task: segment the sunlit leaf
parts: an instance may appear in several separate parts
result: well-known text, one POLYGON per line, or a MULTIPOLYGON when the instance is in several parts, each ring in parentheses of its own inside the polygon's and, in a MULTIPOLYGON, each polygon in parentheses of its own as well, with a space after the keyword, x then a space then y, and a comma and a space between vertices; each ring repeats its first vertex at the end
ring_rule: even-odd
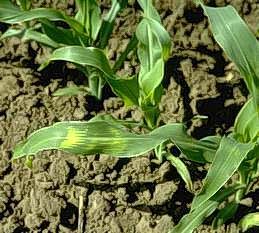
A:
POLYGON ((112 4, 110 9, 106 16, 104 18, 100 29, 99 38, 99 47, 103 49, 107 46, 108 42, 109 39, 113 30, 115 19, 118 14, 122 9, 126 7, 128 0, 112 0, 112 4))
POLYGON ((41 20, 42 30, 46 36, 47 36, 53 41, 61 45, 81 45, 82 41, 86 41, 87 39, 87 37, 82 34, 76 33, 71 29, 66 29, 59 27, 58 27, 48 20, 41 20))
POLYGON ((243 160, 245 159, 249 152, 253 150, 255 146, 255 143, 239 143, 234 139, 230 137, 224 137, 221 141, 219 148, 216 153, 215 157, 213 161, 206 177, 204 183, 203 187, 201 191, 194 199, 192 205, 192 210, 196 209, 204 203, 218 191, 231 177, 234 173, 239 167, 243 160))
POLYGON ((164 60, 166 60, 168 59, 170 55, 170 51, 172 43, 171 39, 168 33, 162 24, 159 13, 157 11, 152 4, 152 1, 146 0, 138 0, 138 2, 143 10, 144 12, 144 21, 145 19, 147 24, 148 23, 153 33, 157 36, 160 43, 161 44, 162 52, 164 60))
POLYGON ((259 214, 257 211, 256 213, 252 213, 248 214, 242 218, 240 222, 239 221, 239 225, 244 233, 246 231, 250 228, 255 226, 259 226, 259 214))
POLYGON ((220 209, 213 221, 212 225, 214 229, 216 229, 222 225, 228 220, 232 218, 235 214, 237 210, 238 206, 238 203, 234 202, 230 203, 228 203, 224 208, 220 209))
POLYGON ((179 130, 177 135, 183 135, 181 136, 186 138, 185 139, 180 145, 179 143, 175 146, 180 146, 179 150, 180 149, 185 157, 189 160, 200 163, 212 162, 215 156, 215 155, 220 143, 221 138, 216 136, 210 137, 206 137, 200 140, 196 140, 187 134, 185 130, 183 129, 179 130))
MULTIPOLYGON (((114 73, 111 68, 107 58, 102 50, 93 47, 89 47, 85 48, 80 46, 68 46, 55 50, 51 56, 48 62, 56 60, 62 60, 75 63, 84 66, 89 66, 94 67, 103 72, 107 82, 109 83, 115 93, 124 100, 127 105, 133 104, 138 105, 138 85, 136 77, 125 79, 119 79, 114 73)), ((49 63, 45 63, 41 68, 42 69, 49 63)))
POLYGON ((254 103, 256 107, 257 112, 259 115, 259 68, 258 64, 259 56, 259 43, 256 38, 246 24, 238 14, 236 10, 232 6, 213 8, 215 7, 208 7, 202 4, 201 5, 203 8, 206 15, 208 16, 214 37, 218 43, 229 57, 236 65, 240 71, 243 76, 249 90, 253 97, 254 103))
POLYGON ((254 105, 252 99, 250 99, 243 107, 239 113, 235 120, 235 133, 238 138, 243 142, 255 141, 259 139, 259 117, 257 113, 254 105))
POLYGON ((15 24, 29 21, 34 20, 45 18, 51 21, 63 21, 67 23, 70 27, 79 32, 83 32, 83 26, 78 22, 74 19, 57 10, 49 8, 38 8, 27 11, 21 11, 13 10, 16 8, 8 8, 8 14, 6 14, 5 4, 5 0, 2 3, 2 0, 0 2, 0 21, 3 22, 11 24, 15 24))
POLYGON ((163 89, 161 83, 163 79, 164 75, 164 63, 170 55, 171 42, 170 37, 167 31, 166 31, 161 23, 160 17, 158 13, 152 4, 152 1, 140 0, 138 1, 144 12, 143 14, 143 18, 137 27, 136 32, 137 39, 139 40, 138 51, 138 57, 140 61, 140 70, 138 78, 140 89, 139 102, 144 114, 145 121, 150 128, 155 128, 159 114, 159 110, 157 107, 161 99, 163 93, 163 89))
POLYGON ((144 12, 144 15, 145 17, 153 19, 161 23, 160 16, 159 14, 152 4, 152 1, 148 0, 138 0, 139 5, 140 5, 144 12))
POLYGON ((57 48, 61 45, 52 40, 47 36, 44 34, 39 32, 32 29, 27 29, 24 34, 22 38, 23 41, 29 41, 27 40, 36 41, 44 45, 46 45, 53 48, 57 48))
POLYGON ((218 192, 209 199, 207 200, 194 210, 189 213, 183 217, 180 221, 169 233, 192 233, 194 229, 195 229, 200 225, 201 225, 203 221, 215 211, 220 203, 229 196, 236 192, 240 187, 241 186, 236 186, 224 189, 223 189, 218 192))
POLYGON ((171 154, 167 153, 165 156, 168 161, 175 167, 177 171, 184 181, 186 185, 188 190, 191 192, 192 192, 193 188, 191 177, 187 167, 186 166, 180 158, 176 157, 171 154))
POLYGON ((16 29, 10 28, 2 34, 0 38, 0 40, 5 39, 11 37, 20 37, 24 34, 25 30, 23 29, 16 29))
POLYGON ((107 114, 98 114, 89 120, 88 122, 101 121, 105 121, 112 124, 117 124, 115 125, 121 127, 125 130, 128 130, 137 127, 143 127, 143 124, 141 122, 137 122, 128 120, 120 120, 115 118, 111 115, 107 114))
POLYGON ((29 10, 31 6, 31 0, 17 0, 17 1, 23 10, 29 10))
POLYGON ((97 36, 101 26, 102 21, 101 18, 101 12, 100 8, 95 0, 76 0, 76 4, 78 8, 78 11, 75 18, 77 20, 83 25, 86 32, 89 37, 93 40, 95 40, 97 36))
POLYGON ((115 61, 113 68, 113 69, 115 72, 122 68, 123 65, 125 60, 127 59, 128 54, 132 51, 137 48, 138 42, 138 41, 135 34, 131 37, 131 38, 124 51, 120 54, 119 58, 115 61))
POLYGON ((11 16, 9 15, 14 15, 20 12, 20 9, 12 4, 10 0, 1 0, 0 3, 0 21, 5 18, 11 16))
POLYGON ((185 127, 181 124, 171 124, 163 126, 154 130, 148 134, 137 134, 129 132, 120 126, 111 122, 107 122, 102 120, 97 121, 81 122, 63 122, 57 123, 52 126, 43 128, 30 135, 27 140, 15 148, 13 158, 18 158, 26 155, 35 154, 40 151, 52 149, 57 149, 77 154, 82 154, 89 155, 97 153, 123 157, 130 157, 139 155, 147 152, 153 149, 165 141, 170 139, 181 148, 181 144, 186 147, 186 139, 181 132, 185 127))
POLYGON ((168 33, 164 27, 163 26, 163 25, 156 21, 152 19, 148 19, 148 23, 152 29, 153 33, 157 36, 162 48, 162 54, 163 58, 165 61, 169 58, 171 54, 171 50, 172 42, 170 37, 168 33))
POLYGON ((70 86, 72 87, 61 88, 54 92, 53 95, 54 96, 75 96, 81 94, 89 94, 89 92, 85 87, 75 86, 70 86))

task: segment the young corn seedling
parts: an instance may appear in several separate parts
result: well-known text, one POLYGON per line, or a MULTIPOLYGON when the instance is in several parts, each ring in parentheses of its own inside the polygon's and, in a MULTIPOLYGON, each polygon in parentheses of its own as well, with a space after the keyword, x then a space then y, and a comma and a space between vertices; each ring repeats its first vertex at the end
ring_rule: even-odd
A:
MULTIPOLYGON (((127 4, 128 0, 112 0, 111 8, 105 17, 102 18, 100 7, 95 0, 76 0, 77 12, 75 17, 71 17, 57 10, 44 8, 31 9, 31 1, 27 0, 16 0, 21 9, 12 4, 10 0, 0 0, 0 22, 11 24, 15 26, 6 31, 1 38, 5 38, 13 36, 18 36, 26 40, 33 40, 53 48, 54 49, 61 48, 67 46, 77 46, 88 47, 92 46, 104 50, 107 46, 113 30, 115 18, 118 14, 127 4), (67 27, 56 26, 56 21, 61 21, 65 23, 67 27), (30 22, 32 21, 37 23, 32 24, 30 22)), ((88 79, 88 88, 76 87, 62 89, 53 95, 74 95, 80 92, 86 92, 100 99, 102 95, 102 88, 105 83, 102 72, 95 68, 90 66, 84 66, 77 64, 78 69, 82 71, 88 79)), ((125 50, 118 58, 113 67, 113 72, 119 70, 130 52, 136 48, 137 44, 137 40, 135 35, 133 35, 125 50)))
POLYGON ((219 137, 207 137, 200 140, 196 140, 187 135, 184 124, 170 124, 158 127, 158 120, 159 112, 158 105, 160 101, 163 90, 161 83, 164 75, 164 63, 169 56, 171 47, 170 38, 168 34, 163 27, 158 13, 149 0, 137 0, 143 11, 143 17, 137 28, 136 35, 138 39, 138 55, 140 63, 140 70, 139 74, 129 78, 122 77, 118 77, 111 67, 109 62, 103 50, 91 47, 73 46, 65 46, 54 51, 48 62, 55 60, 63 60, 84 66, 92 67, 103 73, 106 81, 117 95, 123 99, 126 105, 136 105, 142 110, 144 117, 144 122, 136 125, 146 128, 147 132, 144 134, 133 133, 130 129, 137 124, 126 121, 116 120, 109 116, 98 116, 87 122, 78 122, 70 121, 57 123, 49 127, 46 127, 34 132, 23 142, 16 147, 13 155, 13 159, 17 159, 29 155, 34 155, 39 152, 45 150, 55 149, 82 155, 92 155, 97 153, 120 157, 132 157, 141 155, 149 151, 154 150, 158 159, 166 158, 175 166, 180 175, 185 182, 188 189, 192 191, 192 182, 187 168, 180 158, 173 155, 166 148, 166 143, 171 142, 181 150, 182 154, 187 159, 202 163, 207 162, 211 162, 218 147, 219 141, 219 137))
POLYGON ((156 127, 159 111, 158 107, 163 91, 161 83, 164 75, 164 64, 170 55, 171 43, 170 37, 161 24, 160 17, 150 1, 144 0, 139 0, 138 2, 143 12, 143 18, 137 26, 136 33, 138 44, 137 52, 140 63, 140 70, 139 74, 132 77, 119 77, 111 66, 103 50, 98 48, 77 46, 65 46, 55 50, 48 60, 41 68, 45 67, 50 62, 56 60, 64 60, 83 67, 87 66, 101 73, 114 92, 116 94, 123 99, 126 105, 136 105, 140 107, 144 115, 145 122, 150 129, 156 127))
MULTIPOLYGON (((259 55, 259 44, 255 37, 233 7, 231 6, 215 8, 206 6, 200 1, 198 1, 207 16, 209 20, 213 36, 228 56, 236 65, 244 79, 251 96, 249 100, 243 107, 236 118, 233 132, 229 135, 222 138, 219 146, 206 177, 201 191, 195 197, 192 204, 190 213, 183 217, 176 227, 170 232, 175 233, 190 233, 203 222, 203 220, 214 212, 222 201, 226 201, 225 207, 219 210, 213 221, 213 227, 216 228, 224 223, 235 215, 238 206, 240 202, 249 191, 259 175, 259 91, 259 67, 258 63, 259 55), (234 173, 238 173, 239 179, 234 186, 226 188, 224 186, 234 173), (231 202, 225 199, 233 194, 235 198, 231 202)), ((242 231, 258 224, 258 213, 250 213, 241 220, 239 224, 242 231)))

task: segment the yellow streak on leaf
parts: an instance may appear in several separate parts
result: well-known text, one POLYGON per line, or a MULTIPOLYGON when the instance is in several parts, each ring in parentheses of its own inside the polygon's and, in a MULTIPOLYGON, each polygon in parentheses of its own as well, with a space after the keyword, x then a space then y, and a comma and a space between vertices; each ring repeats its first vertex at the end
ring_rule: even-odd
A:
POLYGON ((65 139, 61 144, 60 147, 65 148, 72 148, 74 146, 81 144, 83 138, 82 137, 82 132, 81 132, 74 128, 69 128, 68 131, 67 135, 65 139))

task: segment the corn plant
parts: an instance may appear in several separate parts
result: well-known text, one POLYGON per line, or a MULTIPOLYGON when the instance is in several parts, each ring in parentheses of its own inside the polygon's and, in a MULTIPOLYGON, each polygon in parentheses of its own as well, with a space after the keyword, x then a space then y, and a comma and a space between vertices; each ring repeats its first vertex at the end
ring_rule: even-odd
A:
MULTIPOLYGON (((201 191, 194 199, 190 213, 182 218, 179 223, 171 232, 189 233, 202 223, 204 219, 216 210, 219 204, 231 195, 235 196, 234 200, 223 209, 219 211, 214 221, 214 227, 218 226, 234 215, 238 204, 250 188, 250 185, 258 175, 258 156, 259 128, 257 92, 258 76, 258 69, 256 65, 258 42, 232 7, 218 8, 207 7, 200 3, 210 20, 213 33, 217 41, 237 66, 244 77, 249 90, 253 94, 251 98, 242 109, 236 118, 234 130, 231 134, 222 138, 212 136, 197 140, 187 135, 186 130, 183 124, 170 124, 158 127, 158 121, 159 111, 158 107, 163 91, 161 83, 164 73, 164 64, 170 53, 170 38, 162 25, 158 14, 149 0, 138 0, 143 12, 143 17, 137 28, 136 35, 138 42, 137 52, 140 63, 140 73, 133 77, 118 77, 112 68, 103 50, 98 48, 79 46, 65 46, 55 50, 45 65, 54 60, 65 60, 84 67, 88 66, 101 72, 106 81, 117 95, 123 99, 126 105, 136 105, 142 110, 144 117, 144 122, 137 123, 113 119, 109 116, 98 116, 87 122, 76 122, 72 121, 56 123, 53 125, 36 131, 14 149, 13 160, 30 155, 34 155, 43 150, 55 149, 82 155, 91 155, 97 153, 120 157, 132 157, 141 155, 154 149, 156 157, 160 160, 165 159, 169 160, 179 173, 185 182, 188 189, 192 190, 191 178, 187 168, 180 158, 169 152, 166 147, 167 143, 171 142, 180 149, 182 156, 189 160, 201 163, 211 162, 211 165, 201 191), (238 172, 240 179, 237 184, 229 187, 224 186, 235 172, 238 172), (141 134, 133 133, 132 128, 136 126, 145 128, 145 133, 141 134), (253 43, 253 51, 248 43, 253 43), (243 37, 246 33, 245 42, 243 37)), ((240 224, 243 229, 247 228, 255 224, 256 215, 249 215, 244 217, 240 224)))
MULTIPOLYGON (((4 33, 1 38, 5 38, 13 36, 18 36, 26 40, 33 40, 50 47, 54 49, 61 48, 67 46, 77 46, 88 47, 93 46, 102 50, 106 49, 108 42, 113 30, 115 19, 118 14, 127 4, 127 0, 112 0, 112 4, 110 9, 106 16, 102 18, 100 7, 95 0, 76 0, 77 12, 75 17, 71 17, 58 10, 43 8, 31 9, 31 0, 17 0, 18 5, 20 5, 20 9, 12 4, 10 0, 0 0, 0 21, 3 22, 14 25, 16 28, 11 28, 4 33), (68 27, 64 28, 55 24, 58 21, 63 21, 68 27), (34 24, 30 23, 31 21, 35 22, 34 24)), ((88 79, 88 88, 76 87, 62 89, 57 92, 56 95, 73 95, 83 91, 88 93, 100 99, 102 95, 102 88, 105 83, 105 79, 103 77, 103 73, 94 67, 84 66, 77 64, 77 68, 81 70, 88 79)), ((124 52, 117 59, 113 67, 113 72, 119 70, 130 52, 136 48, 137 44, 137 40, 135 35, 133 35, 124 52)))
MULTIPOLYGON (((250 92, 251 96, 249 100, 243 107, 236 118, 233 132, 230 135, 223 137, 221 141, 204 182, 202 189, 195 197, 192 204, 190 213, 183 217, 175 228, 170 232, 179 233, 187 233, 191 232, 202 223, 204 219, 213 213, 217 208, 221 202, 226 201, 226 206, 218 211, 213 221, 213 227, 216 228, 223 224, 234 216, 240 202, 249 191, 259 175, 259 98, 259 67, 258 63, 259 53, 259 44, 255 37, 233 7, 231 6, 215 8, 206 6, 200 1, 197 2, 203 9, 209 20, 213 36, 228 56, 235 64, 241 73, 250 92), (238 173, 239 179, 234 186, 224 187, 224 186, 234 173, 238 173), (229 201, 225 199, 230 195, 234 195, 233 200, 229 201)), ((242 232, 253 226, 258 225, 258 213, 250 213, 241 220, 239 224, 242 232)))
POLYGON ((103 154, 120 157, 132 157, 142 155, 149 151, 154 150, 157 157, 160 161, 165 158, 176 168, 190 191, 192 190, 192 183, 190 175, 187 168, 183 162, 179 157, 173 155, 166 147, 167 143, 171 142, 181 150, 183 156, 187 159, 203 163, 212 161, 219 143, 219 138, 214 136, 196 140, 187 135, 184 124, 170 124, 158 127, 158 120, 159 112, 158 105, 160 101, 163 90, 161 83, 164 75, 164 64, 170 54, 171 44, 169 35, 163 27, 158 13, 149 0, 138 0, 139 4, 143 11, 143 17, 136 30, 136 36, 138 40, 138 45, 137 52, 140 63, 140 69, 139 74, 132 77, 118 77, 112 68, 104 52, 99 48, 76 46, 65 46, 55 50, 47 62, 43 67, 53 60, 65 60, 81 66, 86 66, 94 68, 103 73, 106 81, 117 95, 123 99, 126 105, 136 105, 142 110, 144 117, 144 122, 136 123, 126 121, 116 120, 109 116, 98 116, 87 122, 76 122, 72 121, 64 122, 60 122, 48 127, 43 128, 33 133, 23 142, 16 147, 13 155, 13 159, 17 159, 25 156, 34 155, 40 151, 52 149, 55 149, 82 155, 103 154), (131 129, 136 125, 145 129, 145 134, 140 134, 134 133, 131 129))

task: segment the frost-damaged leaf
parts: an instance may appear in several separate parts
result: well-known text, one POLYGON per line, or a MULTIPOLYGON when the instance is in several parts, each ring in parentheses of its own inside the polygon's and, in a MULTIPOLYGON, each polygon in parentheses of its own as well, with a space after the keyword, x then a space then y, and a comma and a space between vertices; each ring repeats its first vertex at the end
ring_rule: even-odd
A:
POLYGON ((235 120, 235 133, 238 138, 243 142, 255 141, 259 139, 259 117, 257 113, 254 105, 252 99, 250 99, 243 107, 235 120))
POLYGON ((14 10, 15 8, 10 9, 8 14, 5 13, 5 9, 4 8, 5 4, 2 4, 2 0, 0 2, 0 21, 3 22, 10 24, 15 24, 29 21, 34 20, 38 20, 44 18, 45 18, 51 21, 63 21, 65 22, 72 28, 76 31, 82 33, 84 29, 82 25, 78 22, 72 18, 57 10, 49 8, 38 8, 27 11, 20 11, 14 10))
POLYGON ((97 153, 106 154, 122 157, 130 157, 140 155, 153 149, 165 141, 172 139, 180 147, 186 143, 185 135, 181 134, 177 134, 185 128, 182 124, 169 124, 156 129, 148 134, 140 134, 130 133, 122 127, 117 125, 111 121, 107 122, 102 120, 97 121, 81 122, 63 122, 57 123, 52 126, 43 128, 30 135, 27 140, 15 148, 13 158, 18 158, 26 155, 35 154, 40 151, 52 149, 57 149, 78 154, 82 154, 89 155, 97 153))
MULTIPOLYGON (((106 80, 110 85, 115 93, 124 100, 127 105, 132 105, 130 104, 138 105, 138 85, 136 77, 126 79, 118 79, 112 70, 109 63, 107 58, 102 50, 97 48, 92 47, 70 46, 65 46, 67 47, 60 48, 54 51, 48 61, 48 62, 56 60, 62 60, 75 63, 84 66, 91 66, 96 68, 103 72, 105 76, 106 80)), ((45 63, 39 68, 42 69, 49 63, 45 63)))
POLYGON ((255 143, 239 143, 234 139, 230 137, 224 137, 221 141, 219 148, 216 153, 215 157, 212 163, 207 175, 205 179, 204 185, 201 191, 194 199, 192 205, 192 210, 196 209, 204 203, 218 191, 229 179, 239 167, 242 162, 246 157, 250 151, 252 151, 255 147, 255 143))
POLYGON ((207 200, 203 203, 196 209, 183 217, 180 221, 169 233, 191 233, 196 228, 209 216, 215 211, 220 203, 229 196, 236 192, 237 190, 241 188, 241 186, 235 186, 229 188, 223 189, 218 192, 213 196, 209 199, 207 200))
POLYGON ((242 218, 240 222, 239 221, 240 228, 241 226, 242 232, 244 232, 248 230, 248 229, 255 226, 259 226, 259 214, 258 212, 256 213, 252 213, 248 214, 242 218))
POLYGON ((257 112, 259 115, 259 67, 258 63, 259 59, 259 43, 256 38, 245 23, 232 6, 214 8, 205 6, 206 5, 201 4, 205 12, 209 19, 214 37, 218 43, 223 49, 230 58, 236 65, 240 71, 243 76, 249 90, 253 97, 257 112))

